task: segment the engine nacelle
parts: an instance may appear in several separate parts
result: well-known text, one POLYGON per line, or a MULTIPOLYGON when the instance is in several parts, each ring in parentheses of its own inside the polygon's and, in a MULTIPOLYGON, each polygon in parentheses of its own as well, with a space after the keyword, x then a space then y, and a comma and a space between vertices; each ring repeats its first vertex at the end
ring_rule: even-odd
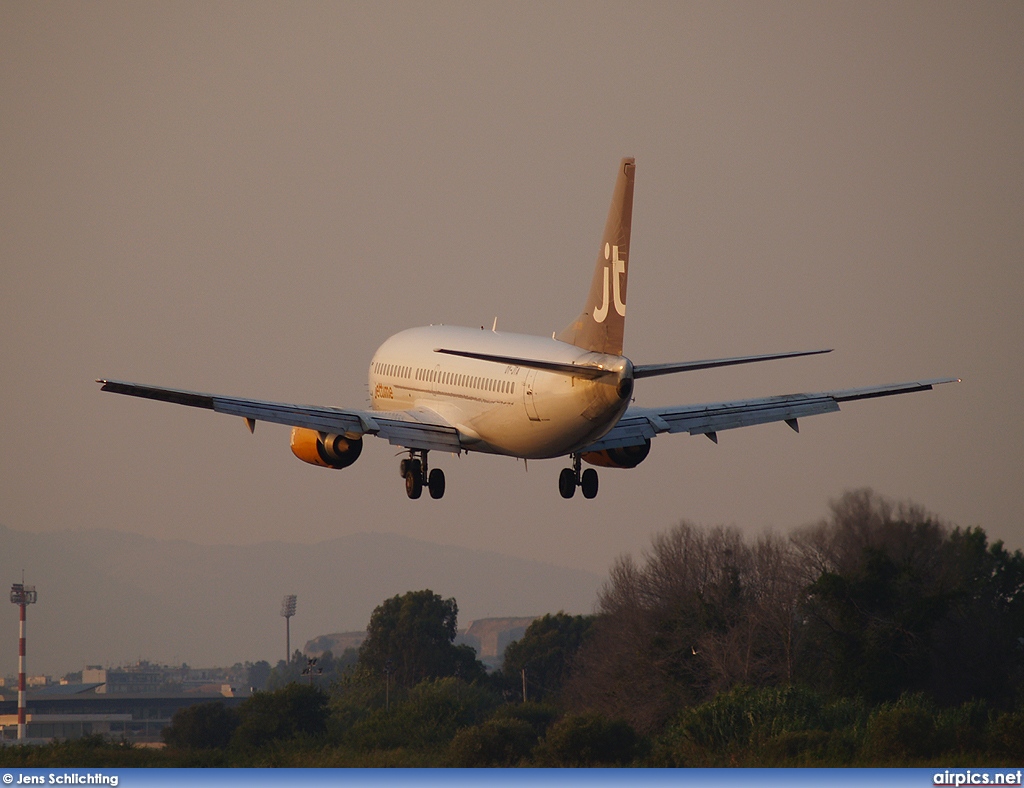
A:
POLYGON ((651 439, 646 439, 644 444, 613 448, 594 452, 582 453, 581 459, 592 465, 604 467, 627 468, 634 468, 647 458, 651 447, 651 439))
POLYGON ((291 450, 296 457, 305 462, 327 468, 342 469, 352 465, 360 455, 363 445, 362 437, 349 438, 344 435, 330 434, 293 426, 291 437, 291 450))

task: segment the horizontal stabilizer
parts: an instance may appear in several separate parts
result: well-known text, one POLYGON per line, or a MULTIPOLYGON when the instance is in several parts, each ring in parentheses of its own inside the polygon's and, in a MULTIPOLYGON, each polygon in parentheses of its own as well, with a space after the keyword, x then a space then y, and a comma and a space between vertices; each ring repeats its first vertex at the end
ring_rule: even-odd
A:
POLYGON ((674 363, 641 365, 634 365, 634 378, 640 378, 698 370, 789 358, 830 353, 833 349, 821 349, 823 350, 799 351, 738 357, 674 363))

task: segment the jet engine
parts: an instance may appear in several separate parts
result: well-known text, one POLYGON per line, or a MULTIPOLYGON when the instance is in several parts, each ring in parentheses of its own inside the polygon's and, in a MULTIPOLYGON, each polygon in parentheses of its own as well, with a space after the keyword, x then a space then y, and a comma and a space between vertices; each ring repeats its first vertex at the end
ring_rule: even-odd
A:
POLYGON ((344 435, 330 434, 293 426, 291 437, 291 449, 294 455, 305 462, 327 468, 342 469, 352 465, 361 453, 363 445, 362 436, 351 438, 344 435))
POLYGON ((580 458, 590 464, 603 467, 628 468, 633 468, 640 464, 649 454, 651 446, 651 440, 647 438, 643 444, 607 449, 599 451, 583 453, 580 458))

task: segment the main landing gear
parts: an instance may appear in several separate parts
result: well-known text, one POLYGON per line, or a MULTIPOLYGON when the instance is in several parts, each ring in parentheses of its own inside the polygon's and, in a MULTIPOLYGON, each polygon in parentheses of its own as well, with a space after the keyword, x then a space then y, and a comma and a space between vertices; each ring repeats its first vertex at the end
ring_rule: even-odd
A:
POLYGON ((420 451, 410 450, 409 458, 401 460, 400 467, 400 473, 405 480, 406 494, 411 499, 418 499, 421 495, 424 485, 428 488, 431 498, 438 499, 443 497, 445 490, 445 478, 443 470, 436 468, 428 472, 427 457, 428 452, 424 450, 420 451))
POLYGON ((584 497, 588 499, 594 499, 598 492, 598 476, 596 470, 589 468, 581 472, 581 459, 579 454, 572 454, 573 468, 564 468, 559 475, 559 491, 562 497, 567 499, 572 498, 577 487, 581 487, 584 497))

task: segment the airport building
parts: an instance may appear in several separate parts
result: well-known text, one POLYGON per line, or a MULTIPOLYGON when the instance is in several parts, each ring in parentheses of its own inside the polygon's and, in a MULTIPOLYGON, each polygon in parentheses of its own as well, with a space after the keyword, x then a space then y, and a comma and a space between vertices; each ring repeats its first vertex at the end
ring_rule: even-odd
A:
MULTIPOLYGON (((124 740, 134 744, 150 744, 162 742, 161 731, 170 723, 174 713, 180 709, 201 703, 220 702, 229 707, 236 706, 250 695, 250 691, 237 692, 229 685, 204 687, 193 691, 169 691, 151 692, 138 689, 139 684, 126 691, 100 691, 105 685, 93 683, 54 685, 27 693, 26 738, 32 741, 64 740, 99 734, 114 740, 124 740)), ((17 700, 0 701, 0 740, 5 744, 15 743, 17 736, 17 700)))

